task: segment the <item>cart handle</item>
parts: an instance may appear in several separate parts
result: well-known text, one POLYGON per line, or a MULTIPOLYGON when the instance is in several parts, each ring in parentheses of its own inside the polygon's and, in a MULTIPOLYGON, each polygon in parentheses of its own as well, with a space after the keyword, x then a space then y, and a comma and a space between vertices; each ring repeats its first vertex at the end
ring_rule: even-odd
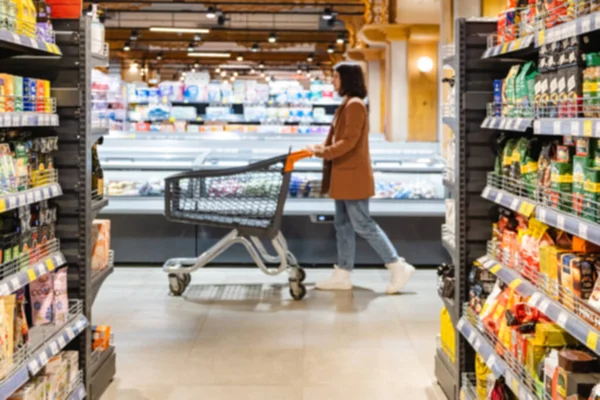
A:
POLYGON ((314 154, 313 152, 306 150, 300 150, 302 151, 298 151, 290 153, 287 157, 286 163, 285 165, 284 172, 290 172, 294 169, 294 165, 296 162, 305 158, 309 158, 313 156, 314 154))

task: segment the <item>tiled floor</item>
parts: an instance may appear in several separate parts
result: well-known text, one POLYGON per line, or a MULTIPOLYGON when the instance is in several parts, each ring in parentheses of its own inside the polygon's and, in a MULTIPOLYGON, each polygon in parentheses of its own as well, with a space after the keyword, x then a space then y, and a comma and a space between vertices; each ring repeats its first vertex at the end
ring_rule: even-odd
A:
MULTIPOLYGON (((106 282, 94 306, 93 322, 112 325, 117 353, 117 376, 102 400, 255 400, 388 400, 444 399, 435 383, 433 358, 441 303, 435 293, 435 271, 418 271, 401 296, 383 296, 387 278, 385 270, 357 270, 354 274, 355 289, 351 292, 318 292, 310 289, 306 299, 298 303, 290 299, 284 275, 274 278, 263 275, 256 269, 205 269, 193 274, 192 284, 182 298, 169 297, 166 277, 159 268, 120 268, 106 282)), ((308 284, 329 274, 327 270, 308 270, 308 284)))

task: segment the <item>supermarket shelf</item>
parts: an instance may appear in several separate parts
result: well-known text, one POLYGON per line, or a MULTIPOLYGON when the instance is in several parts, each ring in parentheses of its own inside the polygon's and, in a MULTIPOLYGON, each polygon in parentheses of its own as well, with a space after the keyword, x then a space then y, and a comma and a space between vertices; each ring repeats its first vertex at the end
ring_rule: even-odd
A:
POLYGON ((7 194, 0 196, 0 213, 18 208, 19 207, 35 203, 62 195, 62 189, 58 183, 53 183, 19 192, 7 194))
POLYGON ((443 124, 447 125, 448 126, 454 131, 456 131, 457 123, 457 119, 458 118, 454 117, 443 116, 442 119, 443 124))
POLYGON ((504 376, 507 385, 520 400, 534 400, 538 398, 535 394, 530 392, 525 384, 521 381, 520 377, 513 373, 504 361, 495 351, 494 347, 484 335, 463 316, 457 324, 457 329, 467 340, 474 349, 481 357, 496 377, 504 376))
POLYGON ((507 267, 503 266, 490 256, 484 256, 476 260, 481 264, 483 268, 487 269, 523 296, 530 297, 528 303, 538 309, 549 318, 558 324, 566 331, 597 354, 600 354, 600 332, 582 319, 572 313, 562 305, 537 289, 534 285, 522 278, 519 272, 507 267))
POLYGON ((591 14, 585 15, 571 21, 566 22, 555 27, 537 32, 535 43, 537 47, 550 43, 559 41, 568 38, 600 30, 600 12, 596 12, 591 14))
POLYGON ((98 357, 92 357, 91 367, 92 375, 90 389, 90 394, 89 398, 92 400, 99 400, 113 379, 116 372, 116 356, 114 347, 110 346, 107 350, 103 351, 98 357))
POLYGON ((600 138, 600 119, 596 118, 567 118, 563 119, 543 118, 534 121, 534 133, 536 134, 561 136, 566 135, 600 138))
POLYGON ((454 399, 455 387, 457 380, 456 368, 448 357, 439 346, 436 349, 434 364, 435 373, 438 383, 448 399, 454 399))
POLYGON ((450 315, 450 317, 454 326, 456 326, 457 323, 459 319, 459 316, 457 312, 457 307, 456 307, 454 299, 447 298, 442 296, 440 296, 444 304, 450 315))
MULTIPOLYGON (((383 199, 373 199, 370 203, 370 211, 372 216, 445 216, 445 204, 443 199, 427 200, 405 200, 383 199)), ((112 196, 109 205, 103 210, 103 214, 164 214, 164 197, 124 197, 112 196)), ((285 202, 284 215, 304 216, 319 215, 334 215, 334 203, 332 199, 290 198, 285 202)))
POLYGON ((528 217, 531 216, 536 207, 533 201, 512 194, 504 190, 495 188, 489 185, 484 188, 481 196, 486 199, 496 203, 497 204, 512 210, 528 217))
POLYGON ((44 127, 59 126, 59 118, 57 114, 26 112, 2 112, 0 115, 0 128, 19 127, 44 127))
POLYGON ((513 53, 520 52, 529 48, 534 42, 534 35, 530 35, 523 38, 517 39, 492 47, 488 47, 482 56, 483 59, 495 57, 508 54, 513 53))
POLYGON ((108 66, 109 62, 109 58, 108 43, 105 43, 104 49, 104 53, 103 54, 92 52, 90 52, 91 64, 91 68, 104 67, 108 66))
POLYGON ((82 400, 86 398, 86 393, 85 386, 81 382, 71 393, 68 397, 67 400, 82 400))
POLYGON ((114 251, 110 249, 109 261, 108 265, 105 269, 98 271, 92 271, 92 288, 91 292, 92 296, 92 303, 94 302, 100 289, 102 285, 109 275, 111 275, 114 271, 114 251))
POLYGON ((465 397, 463 398, 466 400, 478 400, 476 388, 476 375, 473 373, 463 373, 462 378, 462 382, 461 391, 465 397))
POLYGON ((548 225, 555 227, 594 243, 600 245, 600 225, 582 218, 562 212, 552 208, 538 205, 536 208, 536 218, 548 225))
MULTIPOLYGON (((62 253, 56 251, 43 258, 41 258, 39 262, 21 269, 17 272, 6 277, 0 281, 0 296, 6 296, 27 285, 66 263, 66 259, 62 253)), ((19 262, 16 262, 16 266, 18 267, 19 262)))
POLYGON ((455 253, 456 253, 454 241, 454 233, 450 230, 446 224, 443 224, 441 228, 442 245, 448 252, 450 256, 454 258, 455 253))
POLYGON ((92 213, 96 213, 100 212, 103 208, 107 207, 109 203, 109 199, 108 196, 104 196, 100 198, 92 198, 92 200, 91 209, 92 213))
POLYGON ((34 375, 47 364, 48 360, 59 352, 88 326, 88 320, 80 313, 75 316, 49 340, 45 342, 31 354, 19 367, 6 378, 0 381, 0 398, 5 399, 18 390, 24 384, 34 375))
POLYGON ((79 314, 71 318, 64 328, 59 331, 54 337, 49 340, 45 341, 41 348, 34 355, 31 360, 27 362, 27 368, 32 376, 36 374, 47 364, 48 360, 58 354, 69 343, 86 328, 89 324, 88 320, 83 314, 79 313, 79 314))
POLYGON ((516 118, 494 117, 486 117, 483 122, 481 126, 482 128, 503 130, 510 131, 515 131, 524 132, 532 126, 533 118, 516 118))
POLYGON ((61 51, 56 44, 46 42, 36 38, 32 38, 2 29, 0 29, 0 48, 12 50, 18 53, 24 54, 52 56, 61 55, 61 51))

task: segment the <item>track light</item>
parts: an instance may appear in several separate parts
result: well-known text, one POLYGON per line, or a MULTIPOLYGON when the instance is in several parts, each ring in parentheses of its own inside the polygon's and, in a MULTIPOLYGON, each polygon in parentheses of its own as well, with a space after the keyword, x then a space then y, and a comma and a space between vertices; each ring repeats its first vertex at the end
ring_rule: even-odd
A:
POLYGON ((213 6, 209 6, 207 11, 206 16, 208 19, 212 19, 216 18, 217 14, 217 11, 215 7, 213 6))
POLYGON ((337 40, 336 41, 337 44, 343 44, 345 43, 345 39, 342 33, 341 32, 338 36, 337 40))
POLYGON ((327 52, 331 54, 334 53, 335 50, 333 45, 330 45, 327 50, 327 52))
POLYGON ((225 77, 227 76, 227 72, 225 71, 221 71, 220 75, 221 77, 225 77))
POLYGON ((230 76, 230 81, 233 82, 234 82, 236 78, 233 76, 231 78, 230 76))
POLYGON ((277 40, 276 34, 273 32, 269 35, 268 42, 271 43, 275 43, 277 40))
POLYGON ((161 60, 163 59, 163 53, 161 52, 159 52, 156 57, 156 59, 160 61, 161 60))
POLYGON ((130 43, 131 42, 125 42, 123 49, 125 51, 129 51, 131 50, 130 43))
POLYGON ((238 76, 238 72, 234 71, 233 74, 234 77, 237 77, 238 76))
POLYGON ((333 13, 331 8, 325 8, 324 12, 322 15, 322 19, 327 21, 333 19, 334 17, 333 13))
POLYGON ((251 74, 255 74, 256 72, 254 68, 251 68, 249 73, 251 74))
POLYGON ((237 57, 237 61, 243 61, 244 59, 243 55, 241 54, 240 53, 237 57))
POLYGON ((199 41, 201 40, 201 36, 199 34, 195 34, 194 37, 194 41, 199 41))
POLYGON ((216 73, 220 73, 221 71, 221 69, 220 68, 216 68, 215 71, 216 73))
POLYGON ((270 82, 272 79, 272 77, 270 76, 268 76, 265 78, 267 82, 270 82))
POLYGON ((136 29, 132 29, 130 35, 130 39, 131 41, 135 41, 137 40, 139 35, 139 31, 136 29))
POLYGON ((297 73, 298 74, 302 74, 302 68, 301 70, 300 66, 298 66, 297 73))
POLYGON ((262 69, 264 69, 265 66, 263 62, 260 62, 259 64, 259 68, 262 69))
POLYGON ((251 51, 254 52, 258 52, 260 48, 258 43, 254 43, 252 46, 251 51))
POLYGON ((312 53, 310 53, 307 57, 307 62, 312 63, 314 58, 314 54, 312 53))
POLYGON ((220 26, 221 26, 225 25, 226 19, 226 17, 222 14, 218 16, 217 20, 217 24, 220 26))
POLYGON ((189 52, 193 52, 195 47, 194 44, 194 42, 190 42, 187 48, 188 53, 189 52))
POLYGON ((196 71, 195 67, 194 69, 193 67, 191 70, 192 73, 195 73, 196 71))
POLYGON ((265 73, 263 72, 261 72, 260 75, 260 77, 264 78, 265 77, 265 73))
POLYGON ((197 63, 194 63, 194 68, 196 68, 196 69, 200 67, 201 66, 197 63))

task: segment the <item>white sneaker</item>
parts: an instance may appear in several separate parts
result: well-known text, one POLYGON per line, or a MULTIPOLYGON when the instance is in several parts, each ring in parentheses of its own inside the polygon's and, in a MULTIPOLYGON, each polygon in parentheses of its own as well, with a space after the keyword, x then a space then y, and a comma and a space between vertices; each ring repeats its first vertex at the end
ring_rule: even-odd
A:
POLYGON ((386 266, 391 272, 391 281, 386 290, 386 294, 392 294, 399 293, 404 287, 409 280, 415 272, 415 267, 408 263, 403 259, 401 257, 399 260, 386 266))
POLYGON ((352 290, 352 285, 350 277, 350 272, 346 270, 340 268, 336 265, 334 265, 334 270, 331 276, 326 280, 320 281, 316 283, 316 288, 322 290, 352 290))

